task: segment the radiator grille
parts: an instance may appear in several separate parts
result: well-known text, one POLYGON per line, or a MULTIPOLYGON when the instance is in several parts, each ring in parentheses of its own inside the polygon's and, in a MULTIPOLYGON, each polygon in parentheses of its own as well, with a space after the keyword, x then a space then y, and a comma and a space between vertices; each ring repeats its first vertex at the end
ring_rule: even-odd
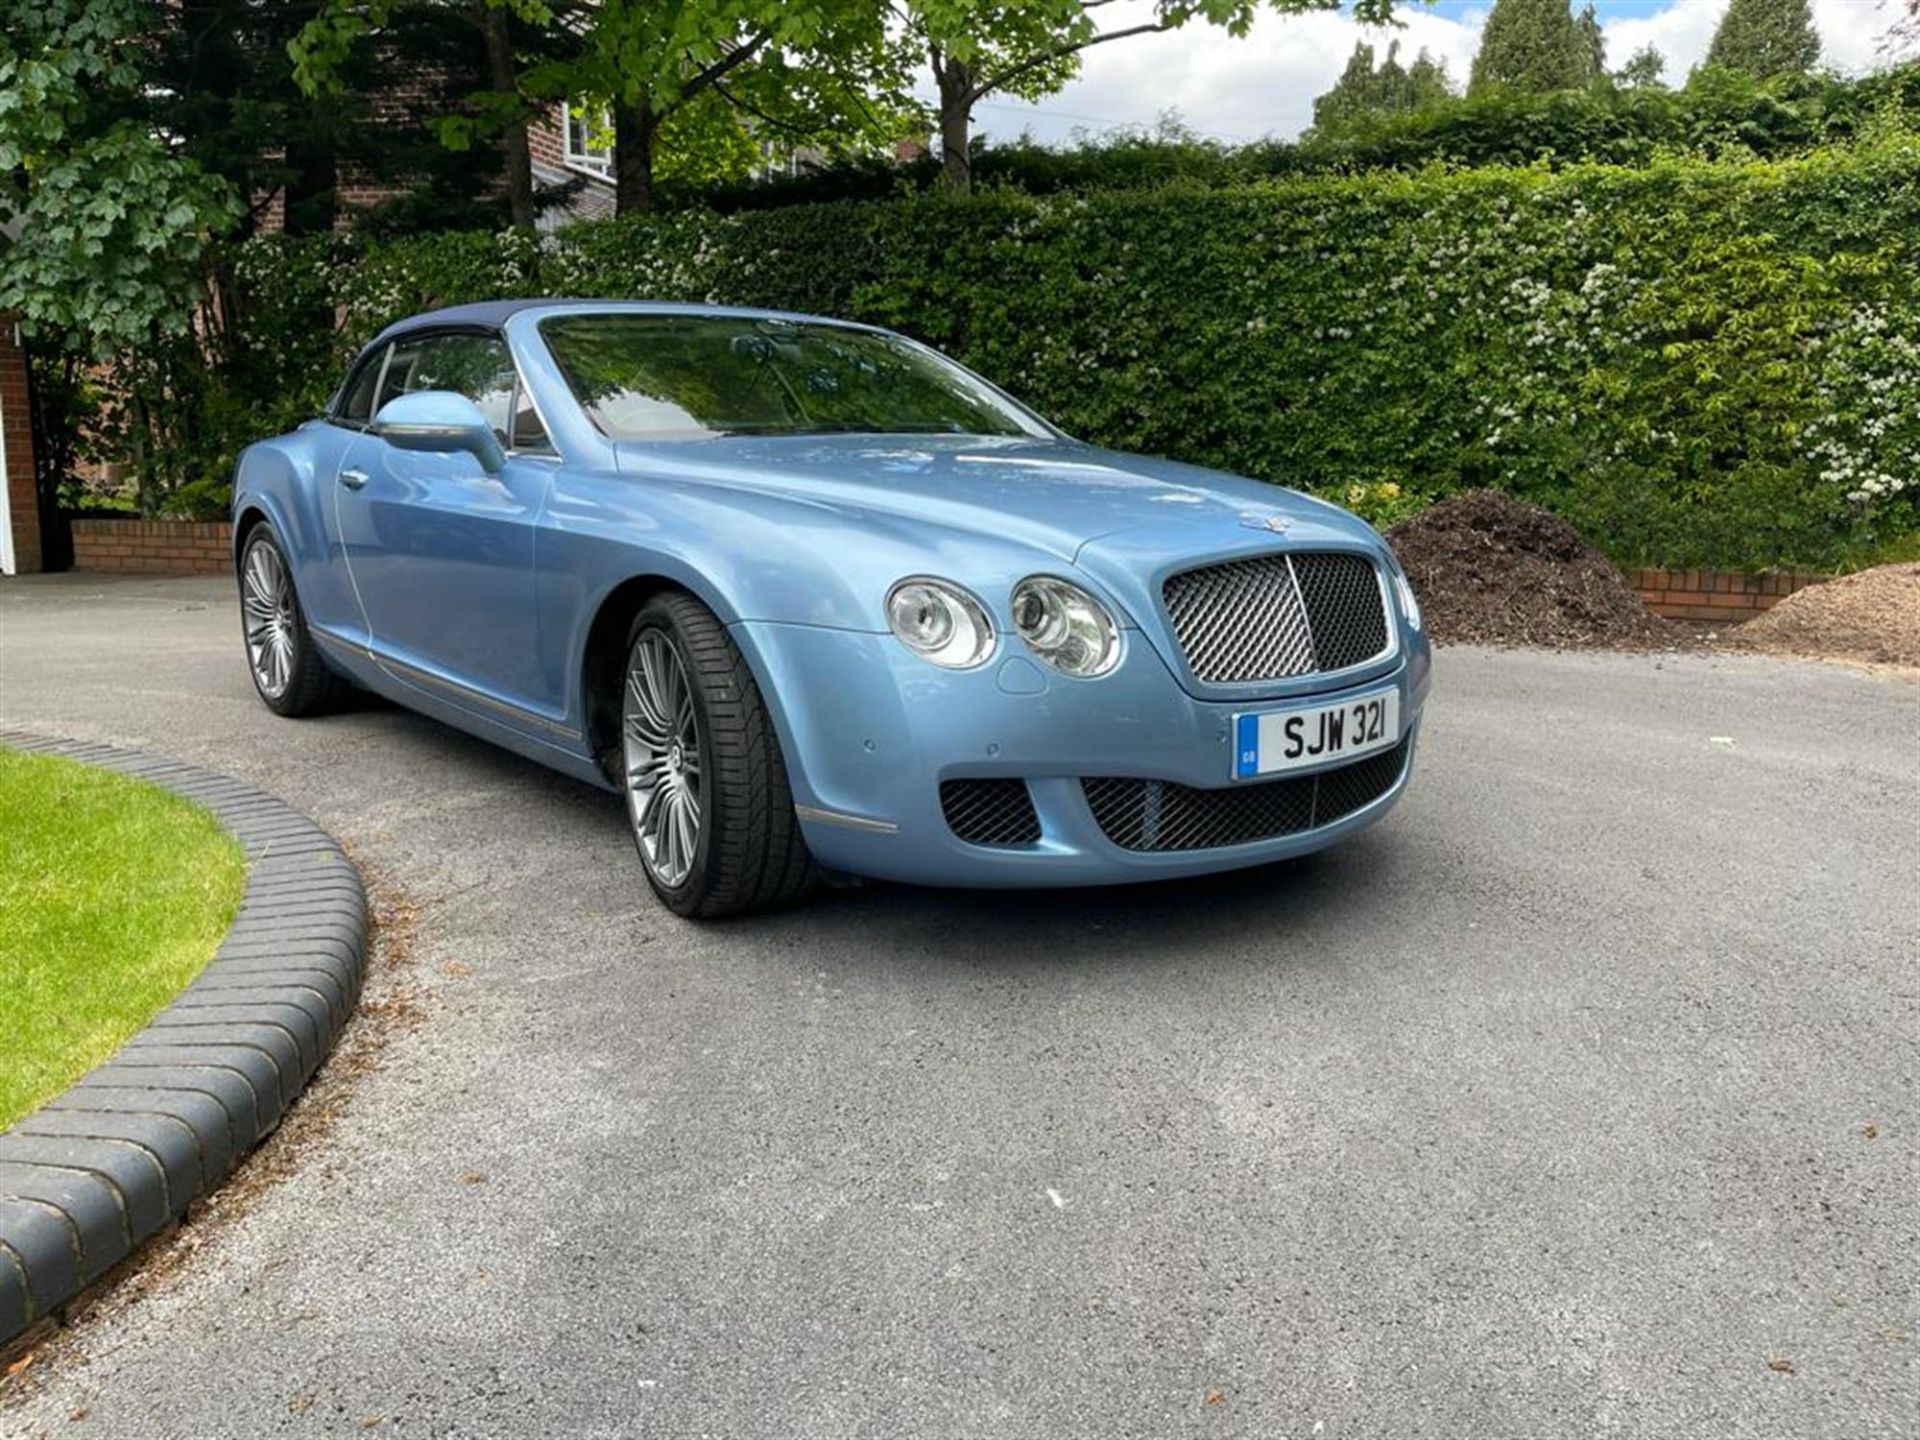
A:
POLYGON ((1307 552, 1258 556, 1184 572, 1166 580, 1162 593, 1176 637, 1196 678, 1205 683, 1231 683, 1289 678, 1348 668, 1383 654, 1388 644, 1387 621, 1377 571, 1366 557, 1347 553, 1307 552))
POLYGON ((1035 843, 1041 838, 1041 829, 1025 780, 1016 779, 960 779, 941 782, 940 795, 943 812, 951 831, 962 841, 989 846, 1011 846, 1035 843))
POLYGON ((1080 783, 1090 808, 1107 839, 1125 849, 1139 851, 1184 851, 1253 843, 1330 824, 1383 797, 1405 771, 1411 737, 1392 748, 1326 772, 1217 789, 1197 789, 1170 782, 1130 778, 1086 778, 1080 783))

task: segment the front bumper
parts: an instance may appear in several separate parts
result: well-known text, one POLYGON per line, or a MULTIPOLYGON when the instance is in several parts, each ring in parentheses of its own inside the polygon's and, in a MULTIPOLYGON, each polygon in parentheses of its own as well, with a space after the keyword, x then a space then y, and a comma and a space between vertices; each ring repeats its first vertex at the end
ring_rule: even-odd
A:
POLYGON ((1338 689, 1217 703, 1189 696, 1139 631, 1128 631, 1126 656, 1114 672, 1091 682, 1071 680, 1034 661, 1005 637, 987 665, 967 672, 944 671, 913 656, 890 635, 747 621, 735 629, 769 692, 806 838, 821 865, 873 877, 944 886, 1021 887, 1096 885, 1206 873, 1266 863, 1326 847, 1380 819, 1403 792, 1412 768, 1420 714, 1430 681, 1430 652, 1422 636, 1405 633, 1392 669, 1338 689), (1231 785, 1233 713, 1257 708, 1320 704, 1388 688, 1399 690, 1403 731, 1414 736, 1402 776, 1378 800, 1328 825, 1244 844, 1175 852, 1127 850, 1108 840, 1089 808, 1078 781, 1093 776, 1137 777, 1210 790, 1231 785), (1040 841, 1015 848, 963 842, 950 831, 938 795, 943 779, 1013 777, 1026 780, 1043 831, 1040 841))

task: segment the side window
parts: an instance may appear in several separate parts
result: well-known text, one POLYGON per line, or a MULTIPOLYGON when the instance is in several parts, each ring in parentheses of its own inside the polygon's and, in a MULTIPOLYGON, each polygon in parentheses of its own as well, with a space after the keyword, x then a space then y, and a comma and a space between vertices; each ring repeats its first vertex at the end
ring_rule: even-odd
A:
POLYGON ((337 420, 363 426, 372 416, 374 391, 380 377, 382 360, 386 352, 384 348, 368 356, 350 377, 334 416, 337 420))
POLYGON ((552 453, 553 446, 523 384, 515 390, 510 443, 508 449, 540 453, 552 453))
POLYGON ((467 335, 442 335, 396 342, 379 399, 382 405, 399 395, 425 390, 444 390, 461 394, 478 404, 504 445, 508 443, 510 414, 516 374, 504 342, 491 337, 467 335))

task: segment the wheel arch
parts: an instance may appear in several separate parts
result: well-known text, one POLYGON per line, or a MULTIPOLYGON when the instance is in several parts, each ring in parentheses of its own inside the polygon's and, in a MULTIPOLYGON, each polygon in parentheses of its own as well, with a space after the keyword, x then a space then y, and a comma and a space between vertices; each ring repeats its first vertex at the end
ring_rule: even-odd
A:
POLYGON ((240 558, 244 552, 247 541, 253 530, 263 523, 271 523, 271 518, 262 502, 256 500, 245 501, 234 517, 231 533, 232 557, 237 570, 240 558))
POLYGON ((580 705, 582 729, 592 760, 612 785, 620 786, 619 745, 620 686, 627 658, 627 640, 634 618, 652 597, 674 590, 691 596, 707 607, 723 625, 745 661, 772 720, 790 778, 798 780, 801 771, 782 698, 770 684, 768 668, 748 628, 738 625, 738 616, 701 575, 669 573, 663 570, 632 574, 607 589, 584 629, 576 669, 581 684, 580 705))

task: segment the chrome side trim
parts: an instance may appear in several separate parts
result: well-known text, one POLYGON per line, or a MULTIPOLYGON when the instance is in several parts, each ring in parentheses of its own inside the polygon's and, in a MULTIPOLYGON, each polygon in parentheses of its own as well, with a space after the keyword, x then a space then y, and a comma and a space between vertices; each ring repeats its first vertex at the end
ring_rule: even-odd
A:
POLYGON ((898 833, 899 827, 897 823, 796 804, 795 813, 798 818, 820 823, 833 824, 867 832, 891 834, 898 833))
POLYGON ((501 713, 517 722, 556 736, 579 739, 578 731, 570 725, 511 702, 500 699, 462 683, 380 653, 367 646, 352 642, 310 626, 308 631, 322 646, 365 659, 398 679, 441 694, 456 703, 476 705, 501 713))

